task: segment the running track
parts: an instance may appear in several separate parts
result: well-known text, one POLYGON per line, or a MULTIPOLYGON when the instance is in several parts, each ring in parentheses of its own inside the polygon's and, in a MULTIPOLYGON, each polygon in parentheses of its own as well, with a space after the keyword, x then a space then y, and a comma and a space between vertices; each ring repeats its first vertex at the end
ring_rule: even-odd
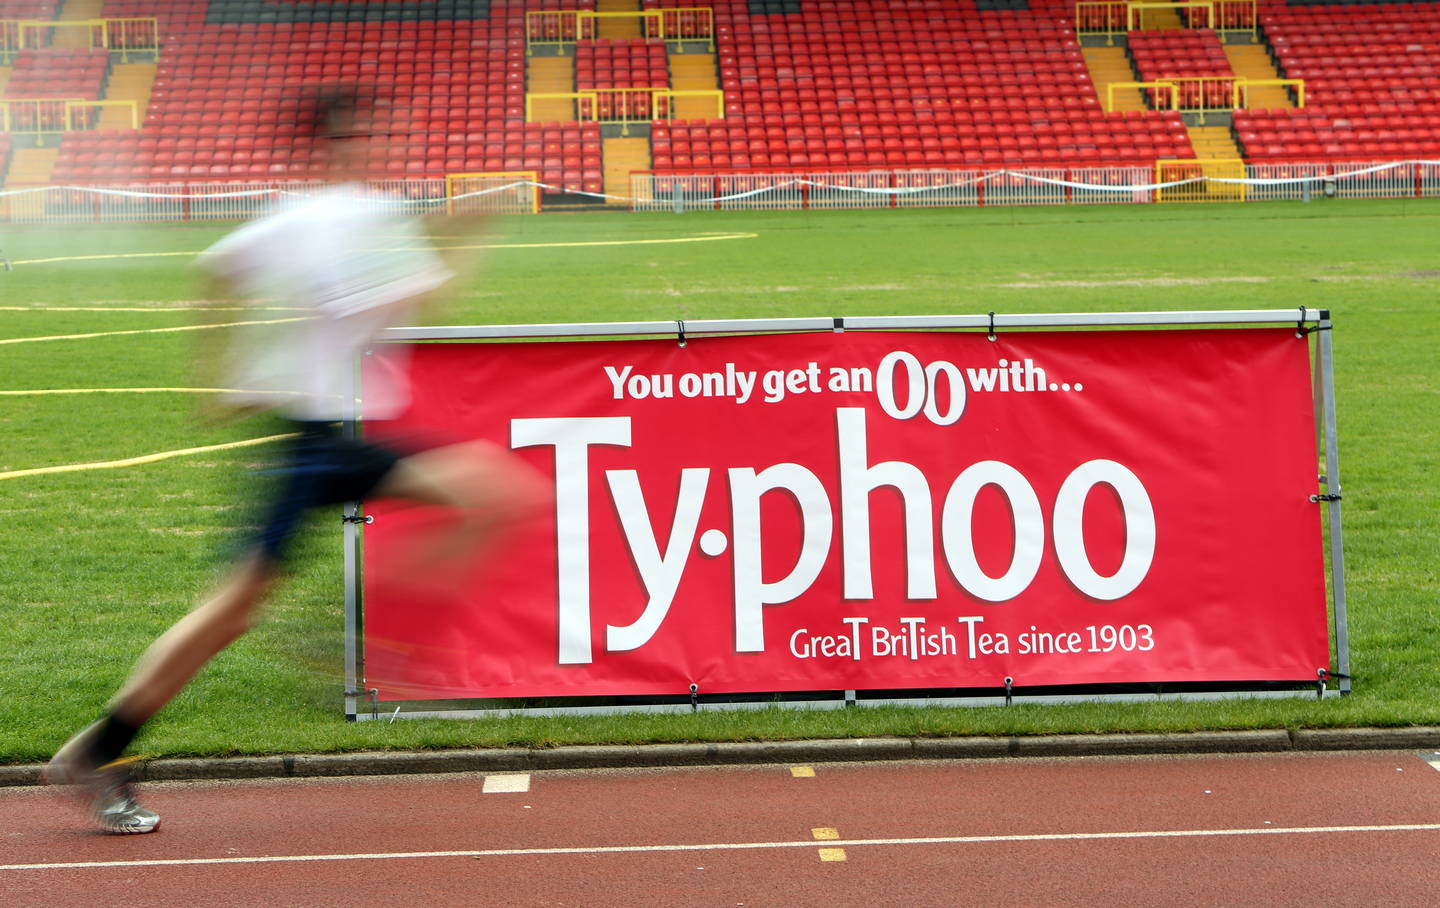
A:
POLYGON ((1440 901, 1440 776, 1433 753, 1366 752, 1248 756, 1032 759, 594 771, 149 785, 144 799, 165 817, 158 833, 132 838, 95 835, 71 805, 43 788, 0 789, 0 906, 186 905, 345 906, 551 905, 815 906, 856 905, 1433 905, 1440 901))

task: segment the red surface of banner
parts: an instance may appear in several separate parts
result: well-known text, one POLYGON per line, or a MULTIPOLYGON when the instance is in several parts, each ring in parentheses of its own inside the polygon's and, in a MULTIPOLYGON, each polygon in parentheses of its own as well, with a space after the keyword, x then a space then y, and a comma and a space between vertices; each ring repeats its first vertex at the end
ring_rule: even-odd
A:
POLYGON ((605 342, 439 343, 411 347, 412 408, 399 420, 366 423, 366 435, 383 438, 441 427, 453 437, 488 439, 527 460, 555 483, 554 511, 446 589, 424 593, 383 580, 411 538, 444 518, 435 512, 375 502, 365 535, 364 674, 383 699, 688 694, 812 690, 996 687, 1094 683, 1312 681, 1329 662, 1321 535, 1308 346, 1293 329, 1020 333, 843 333, 605 342))

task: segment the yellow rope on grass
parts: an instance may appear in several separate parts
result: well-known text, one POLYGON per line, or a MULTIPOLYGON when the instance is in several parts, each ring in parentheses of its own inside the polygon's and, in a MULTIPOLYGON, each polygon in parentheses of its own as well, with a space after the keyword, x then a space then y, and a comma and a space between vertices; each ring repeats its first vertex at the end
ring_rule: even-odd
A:
POLYGON ((31 476, 80 471, 120 468, 143 465, 172 458, 261 445, 291 437, 295 433, 286 433, 254 439, 154 453, 120 460, 64 465, 0 472, 0 481, 31 476))

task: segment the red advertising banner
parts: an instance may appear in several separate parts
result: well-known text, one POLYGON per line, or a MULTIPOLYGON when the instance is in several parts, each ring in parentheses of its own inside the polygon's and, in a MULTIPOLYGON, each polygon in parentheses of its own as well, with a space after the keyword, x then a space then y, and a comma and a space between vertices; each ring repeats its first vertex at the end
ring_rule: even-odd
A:
POLYGON ((385 581, 406 542, 437 514, 376 503, 365 535, 364 674, 383 699, 689 694, 815 690, 1000 687, 1098 683, 1313 681, 1329 661, 1315 441, 1307 342, 1290 329, 1018 333, 839 333, 601 342, 437 343, 409 348, 414 402, 403 418, 364 427, 377 438, 442 427, 452 436, 487 439, 525 459, 554 482, 554 512, 460 581, 426 594, 385 581))

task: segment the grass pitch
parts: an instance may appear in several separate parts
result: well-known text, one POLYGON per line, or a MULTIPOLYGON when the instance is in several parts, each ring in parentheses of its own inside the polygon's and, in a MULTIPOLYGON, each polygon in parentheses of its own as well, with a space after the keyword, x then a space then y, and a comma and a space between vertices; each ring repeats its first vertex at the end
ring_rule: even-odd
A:
MULTIPOLYGON (((1312 204, 832 212, 541 215, 491 223, 482 266, 436 323, 510 323, 853 315, 1243 308, 1329 308, 1334 317, 1354 694, 1342 701, 1111 704, 959 710, 941 708, 501 720, 346 723, 341 717, 340 533, 330 521, 303 538, 292 572, 261 627, 222 655, 149 728, 138 746, 151 755, 262 753, 348 749, 858 736, 1081 732, 1440 723, 1440 629, 1434 477, 1440 444, 1436 232, 1440 201, 1325 201, 1312 204), (681 243, 579 244, 736 236, 681 243)), ((0 477, 0 762, 37 761, 98 710, 141 650, 208 587, 240 522, 243 467, 264 460, 263 448, 238 448, 126 467, 0 477)), ((9 229, 0 241, 15 270, 0 273, 0 474, 240 441, 274 433, 264 417, 220 426, 196 421, 197 393, 193 389, 194 314, 187 305, 199 292, 189 260, 230 228, 224 224, 9 229)))

